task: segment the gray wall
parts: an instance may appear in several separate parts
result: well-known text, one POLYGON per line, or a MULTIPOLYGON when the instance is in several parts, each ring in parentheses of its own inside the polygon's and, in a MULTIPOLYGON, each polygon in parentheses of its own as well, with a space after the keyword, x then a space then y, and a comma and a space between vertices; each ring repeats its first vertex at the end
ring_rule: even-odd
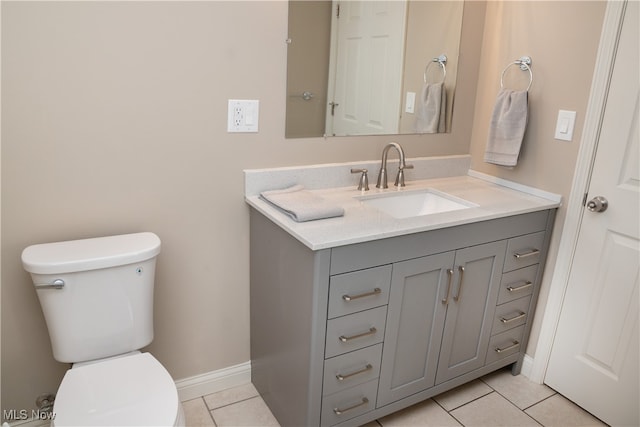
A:
MULTIPOLYGON (((1 2, 2 28, 2 409, 30 409, 38 393, 55 391, 67 366, 54 361, 37 297, 19 261, 22 248, 34 243, 147 230, 157 233, 164 243, 158 262, 155 308, 156 337, 149 350, 165 365, 176 380, 242 363, 249 359, 248 209, 243 200, 243 169, 373 159, 377 159, 388 137, 367 137, 291 140, 284 139, 287 5, 285 1, 223 2, 10 2, 1 2), (227 98, 260 99, 260 132, 256 134, 227 134, 226 129, 227 102, 227 98)), ((489 172, 479 157, 487 118, 500 69, 513 55, 532 54, 536 73, 536 98, 543 108, 531 123, 526 152, 521 167, 509 173, 510 179, 565 194, 569 187, 579 139, 559 151, 550 141, 549 130, 558 108, 578 110, 578 126, 585 111, 604 2, 512 2, 502 20, 502 3, 491 2, 483 46, 484 4, 476 2, 463 36, 452 134, 397 137, 409 157, 472 153, 475 168, 489 172), (543 169, 546 157, 568 168, 555 181, 543 169), (544 33, 557 42, 545 44, 545 54, 534 49, 536 39, 544 33), (561 25, 545 25, 559 10, 572 13, 561 25), (581 49, 580 67, 560 58, 577 48, 581 49), (526 25, 533 33, 523 40, 518 23, 528 23, 532 9, 537 21, 526 25), (569 79, 573 89, 559 98, 557 91, 569 79), (480 59, 482 49, 493 53, 480 59)))

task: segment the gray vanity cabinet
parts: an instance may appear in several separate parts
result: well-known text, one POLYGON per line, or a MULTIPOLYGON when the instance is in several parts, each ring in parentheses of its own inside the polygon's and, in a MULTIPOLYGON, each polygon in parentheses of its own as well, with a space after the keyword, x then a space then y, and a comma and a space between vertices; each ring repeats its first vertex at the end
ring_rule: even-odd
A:
POLYGON ((311 250, 261 213, 251 208, 250 283, 251 356, 252 382, 282 426, 354 426, 361 425, 451 389, 507 365, 519 373, 527 342, 555 214, 553 209, 325 249, 311 250))

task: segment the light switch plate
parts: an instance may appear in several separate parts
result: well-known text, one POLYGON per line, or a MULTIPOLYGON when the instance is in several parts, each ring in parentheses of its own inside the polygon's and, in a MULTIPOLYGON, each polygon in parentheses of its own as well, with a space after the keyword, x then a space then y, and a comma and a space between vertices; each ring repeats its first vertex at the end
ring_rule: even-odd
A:
POLYGON ((568 141, 572 140, 575 123, 576 115, 576 111, 559 110, 558 115, 556 128, 555 133, 555 139, 568 141))
POLYGON ((414 113, 415 102, 416 94, 415 92, 406 92, 406 97, 405 112, 410 113, 414 113))
POLYGON ((230 99, 228 102, 228 132, 258 132, 259 106, 259 100, 238 100, 230 99))

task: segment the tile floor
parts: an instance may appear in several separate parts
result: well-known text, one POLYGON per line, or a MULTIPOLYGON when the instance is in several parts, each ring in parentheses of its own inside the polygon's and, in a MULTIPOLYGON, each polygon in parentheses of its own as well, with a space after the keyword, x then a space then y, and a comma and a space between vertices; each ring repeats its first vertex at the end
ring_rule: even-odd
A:
MULTIPOLYGON (((523 376, 512 376, 509 370, 505 369, 493 373, 413 406, 370 423, 365 427, 420 426, 543 426, 547 427, 598 426, 606 425, 547 386, 533 383, 523 376)), ((278 426, 278 423, 251 383, 234 388, 184 402, 187 423, 187 427, 212 426, 278 426)))

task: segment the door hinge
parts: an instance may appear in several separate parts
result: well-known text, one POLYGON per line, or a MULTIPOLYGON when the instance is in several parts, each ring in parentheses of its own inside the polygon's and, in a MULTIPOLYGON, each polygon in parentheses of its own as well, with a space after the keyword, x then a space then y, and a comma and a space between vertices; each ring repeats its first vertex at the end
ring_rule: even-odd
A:
POLYGON ((340 6, 339 2, 336 6, 336 17, 339 18, 340 16, 340 6))

